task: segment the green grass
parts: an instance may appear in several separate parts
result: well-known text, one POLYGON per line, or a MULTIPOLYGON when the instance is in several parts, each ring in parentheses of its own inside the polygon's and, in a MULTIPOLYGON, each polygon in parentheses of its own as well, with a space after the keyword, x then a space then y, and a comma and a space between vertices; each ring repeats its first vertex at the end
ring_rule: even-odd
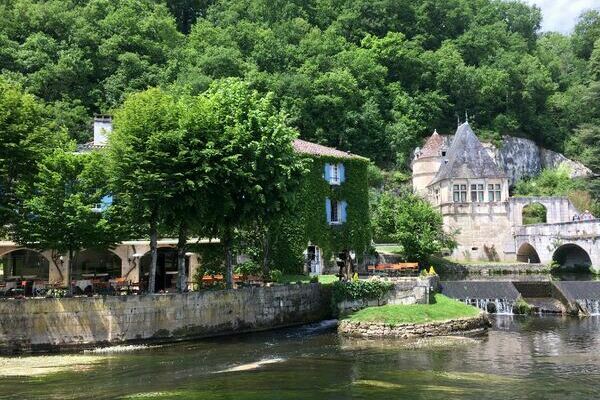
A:
POLYGON ((397 245, 393 245, 383 246, 378 245, 377 247, 376 245, 376 250, 381 253, 392 254, 402 254, 402 247, 397 245))
MULTIPOLYGON (((304 275, 284 275, 277 283, 295 283, 299 281, 303 283, 309 283, 311 278, 310 276, 304 275)), ((318 275, 318 282, 322 284, 330 284, 340 279, 335 275, 318 275)))
POLYGON ((442 321, 456 318, 477 316, 481 310, 477 308, 449 298, 441 294, 435 294, 435 304, 393 305, 386 305, 378 307, 369 307, 349 315, 347 319, 359 322, 373 322, 384 323, 394 325, 410 323, 426 323, 436 321, 442 321))

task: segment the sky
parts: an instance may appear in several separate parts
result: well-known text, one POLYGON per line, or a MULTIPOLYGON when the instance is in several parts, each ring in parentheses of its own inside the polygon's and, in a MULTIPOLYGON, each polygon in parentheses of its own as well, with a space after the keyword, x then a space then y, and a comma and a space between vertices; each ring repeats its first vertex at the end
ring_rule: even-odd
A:
POLYGON ((525 0, 526 3, 535 4, 542 10, 543 17, 542 26, 542 31, 556 31, 567 34, 571 32, 577 21, 577 18, 581 12, 587 9, 600 9, 600 0, 525 0))

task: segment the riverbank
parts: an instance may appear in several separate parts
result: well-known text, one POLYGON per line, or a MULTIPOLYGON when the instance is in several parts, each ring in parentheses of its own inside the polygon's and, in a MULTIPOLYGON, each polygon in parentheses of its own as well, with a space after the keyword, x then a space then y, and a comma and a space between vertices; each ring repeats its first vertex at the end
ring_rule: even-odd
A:
POLYGON ((489 324, 487 316, 478 309, 436 293, 434 303, 430 304, 398 305, 387 305, 379 307, 372 307, 364 309, 350 315, 345 319, 341 321, 338 327, 338 333, 348 336, 359 337, 389 337, 404 338, 449 335, 459 332, 464 333, 484 330, 489 324))
POLYGON ((158 343, 265 330, 320 321, 329 318, 331 311, 331 289, 325 285, 315 283, 298 285, 278 285, 271 287, 252 287, 233 290, 221 290, 194 292, 179 294, 86 297, 51 299, 8 299, 0 301, 0 353, 41 352, 130 343, 158 343))

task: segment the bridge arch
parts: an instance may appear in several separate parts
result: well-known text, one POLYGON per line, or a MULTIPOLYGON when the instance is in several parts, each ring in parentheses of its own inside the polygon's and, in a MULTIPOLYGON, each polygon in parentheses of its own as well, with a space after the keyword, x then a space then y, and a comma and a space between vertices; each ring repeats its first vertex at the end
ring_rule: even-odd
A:
POLYGON ((583 248, 576 244, 572 243, 568 243, 560 246, 555 250, 552 257, 553 261, 561 265, 561 267, 569 269, 590 269, 592 265, 591 257, 583 248))
POLYGON ((517 252, 517 261, 521 262, 530 263, 540 263, 541 261, 537 251, 532 245, 526 242, 522 244, 519 248, 517 252))

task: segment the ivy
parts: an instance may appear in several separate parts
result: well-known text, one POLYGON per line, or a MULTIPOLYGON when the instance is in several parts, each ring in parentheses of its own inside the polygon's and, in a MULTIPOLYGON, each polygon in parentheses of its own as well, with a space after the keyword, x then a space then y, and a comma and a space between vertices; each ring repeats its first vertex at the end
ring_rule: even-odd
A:
POLYGON ((287 273, 297 273, 302 271, 304 260, 303 254, 309 242, 322 249, 324 260, 330 260, 333 254, 346 249, 355 251, 359 258, 367 250, 371 240, 368 191, 368 160, 360 157, 350 158, 323 157, 313 156, 309 169, 296 196, 296 208, 289 221, 276 232, 272 252, 273 266, 287 273), (348 202, 346 223, 336 226, 329 225, 326 219, 325 198, 348 202), (331 185, 322 177, 325 163, 344 163, 346 181, 339 186, 331 185))
POLYGON ((379 300, 393 288, 393 284, 389 282, 379 281, 369 281, 360 280, 346 282, 340 281, 334 282, 332 286, 332 298, 334 305, 345 300, 379 300))

